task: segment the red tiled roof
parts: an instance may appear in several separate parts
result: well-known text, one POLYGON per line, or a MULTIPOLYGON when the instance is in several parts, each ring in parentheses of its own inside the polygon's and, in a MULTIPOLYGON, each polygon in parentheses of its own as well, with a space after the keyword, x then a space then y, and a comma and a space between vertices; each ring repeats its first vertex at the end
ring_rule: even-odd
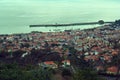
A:
POLYGON ((70 60, 63 60, 62 63, 66 62, 69 63, 70 63, 70 60))
POLYGON ((48 65, 52 64, 56 64, 52 61, 48 61, 44 62, 44 64, 48 64, 48 65))
POLYGON ((113 67, 110 67, 106 70, 110 72, 116 73, 118 69, 116 66, 111 66, 113 67))

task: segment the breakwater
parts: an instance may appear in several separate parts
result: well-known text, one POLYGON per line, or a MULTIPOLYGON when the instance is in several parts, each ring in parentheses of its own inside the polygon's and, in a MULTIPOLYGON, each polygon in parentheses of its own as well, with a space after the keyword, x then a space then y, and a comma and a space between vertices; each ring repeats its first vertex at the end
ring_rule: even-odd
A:
MULTIPOLYGON (((84 25, 88 25, 101 24, 98 22, 87 22, 85 23, 75 23, 63 24, 56 24, 58 23, 54 24, 45 24, 33 25, 29 25, 29 27, 59 27, 57 26, 61 27, 68 26, 73 26, 84 25)), ((103 22, 106 23, 114 23, 112 22, 103 22)))

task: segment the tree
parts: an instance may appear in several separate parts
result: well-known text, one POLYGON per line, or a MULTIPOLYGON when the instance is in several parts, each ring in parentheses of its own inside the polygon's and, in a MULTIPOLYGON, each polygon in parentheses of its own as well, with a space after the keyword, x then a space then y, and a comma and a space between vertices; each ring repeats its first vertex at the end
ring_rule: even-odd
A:
POLYGON ((120 25, 120 20, 116 20, 114 24, 116 25, 120 25))
POLYGON ((94 71, 90 69, 85 69, 87 70, 76 70, 78 71, 74 74, 73 79, 74 80, 103 80, 101 79, 100 78, 95 71, 94 71))
POLYGON ((104 21, 103 20, 99 20, 98 22, 100 25, 104 24, 104 21))
MULTIPOLYGON (((120 73, 119 74, 120 69, 120 63, 119 65, 120 59, 120 52, 118 55, 114 55, 112 59, 111 63, 109 63, 110 66, 114 65, 112 66, 117 66, 118 68, 116 75, 118 75, 119 75, 120 73)), ((120 77, 118 76, 116 78, 116 80, 119 80, 120 77)))
POLYGON ((0 66, 0 80, 51 80, 52 74, 52 70, 48 68, 49 69, 45 68, 47 69, 39 68, 25 69, 22 68, 16 64, 7 64, 1 63, 0 66))

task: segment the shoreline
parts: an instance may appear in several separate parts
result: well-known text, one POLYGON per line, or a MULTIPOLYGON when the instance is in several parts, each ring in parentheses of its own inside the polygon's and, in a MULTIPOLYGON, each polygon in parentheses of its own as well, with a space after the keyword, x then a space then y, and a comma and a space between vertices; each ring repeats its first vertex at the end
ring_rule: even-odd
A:
MULTIPOLYGON (((86 29, 93 29, 93 28, 98 28, 98 27, 101 27, 101 25, 94 25, 92 26, 92 25, 88 25, 88 26, 91 26, 87 28, 85 27, 85 25, 84 25, 80 28, 78 25, 76 28, 74 28, 71 25, 70 28, 68 29, 68 27, 57 27, 52 29, 49 26, 50 30, 49 29, 47 31, 41 31, 36 29, 36 30, 29 30, 28 32, 13 32, 13 33, 11 32, 10 33, 0 33, 0 35, 28 34, 32 32, 43 32, 44 33, 45 32, 45 33, 48 33, 48 32, 64 32, 65 30, 86 30, 86 29), (64 29, 61 29, 61 28, 64 28, 64 29), (57 31, 57 30, 60 30, 60 31, 57 31), (83 27, 84 27, 84 28, 83 27), (67 28, 67 29, 66 28, 67 28)), ((41 27, 35 27, 35 28, 41 28, 41 27)), ((45 29, 46 27, 44 27, 45 29)), ((43 27, 42 28, 43 28, 43 27)), ((47 28, 48 28, 48 27, 47 28)), ((31 28, 30 29, 31 29, 31 28)))

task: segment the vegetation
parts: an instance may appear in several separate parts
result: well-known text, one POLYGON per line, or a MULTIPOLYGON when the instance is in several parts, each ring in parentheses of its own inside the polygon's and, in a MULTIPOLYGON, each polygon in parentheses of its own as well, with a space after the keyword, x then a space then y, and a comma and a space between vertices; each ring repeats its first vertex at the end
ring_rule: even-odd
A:
POLYGON ((94 71, 90 69, 87 69, 83 70, 76 70, 78 71, 74 74, 73 79, 74 80, 105 80, 101 78, 100 78, 95 71, 94 71))
POLYGON ((55 74, 60 73, 61 77, 65 79, 63 80, 69 80, 67 79, 72 80, 103 80, 99 78, 96 72, 90 69, 82 69, 84 70, 79 69, 74 73, 72 72, 68 69, 57 69, 60 70, 56 73, 54 73, 54 71, 55 69, 48 68, 44 68, 44 69, 40 67, 35 67, 27 66, 21 67, 16 64, 7 64, 1 63, 0 66, 0 80, 53 80, 53 79, 55 75, 55 74), (60 72, 61 70, 61 74, 60 72))
POLYGON ((104 21, 103 20, 99 20, 98 22, 100 25, 104 24, 104 21))
POLYGON ((120 26, 120 20, 116 20, 114 24, 120 26))
POLYGON ((120 59, 120 54, 116 55, 114 55, 111 62, 107 64, 110 66, 116 66, 118 69, 116 75, 117 75, 116 80, 119 80, 120 76, 119 77, 120 71, 119 73, 120 69, 120 63, 119 65, 120 59))
POLYGON ((51 74, 52 70, 51 72, 51 69, 46 69, 48 68, 44 69, 40 68, 27 69, 20 67, 16 64, 0 64, 0 80, 52 80, 50 79, 52 75, 51 74))

